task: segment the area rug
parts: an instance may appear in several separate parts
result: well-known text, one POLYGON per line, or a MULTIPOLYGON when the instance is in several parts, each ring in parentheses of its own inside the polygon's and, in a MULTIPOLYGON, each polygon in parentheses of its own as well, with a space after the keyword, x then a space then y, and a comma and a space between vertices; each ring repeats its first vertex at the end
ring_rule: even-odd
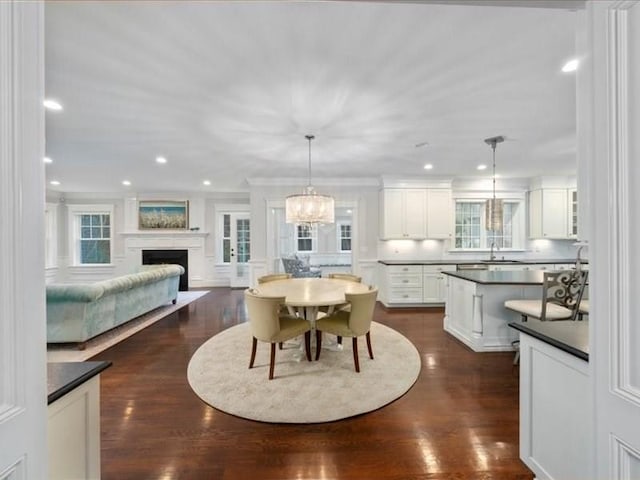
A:
POLYGON ((89 340, 84 350, 78 350, 74 345, 54 345, 48 346, 47 353, 47 358, 48 362, 63 362, 84 361, 129 337, 143 329, 155 323, 168 315, 189 304, 210 292, 207 290, 203 291, 179 291, 176 304, 169 304, 162 306, 136 318, 99 336, 89 340))
POLYGON ((420 355, 414 345, 397 331, 375 322, 370 327, 374 359, 369 358, 364 338, 358 340, 361 373, 355 373, 351 339, 345 339, 343 351, 322 350, 319 361, 308 362, 305 357, 297 362, 300 350, 297 345, 285 344, 285 349, 276 351, 275 379, 268 381, 269 357, 269 344, 259 342, 254 368, 248 369, 251 346, 251 337, 248 323, 241 324, 224 331, 205 342, 195 353, 189 362, 187 374, 190 386, 203 401, 217 409, 236 416, 258 421, 276 423, 317 423, 335 421, 379 409, 406 393, 416 381, 421 367, 420 355))

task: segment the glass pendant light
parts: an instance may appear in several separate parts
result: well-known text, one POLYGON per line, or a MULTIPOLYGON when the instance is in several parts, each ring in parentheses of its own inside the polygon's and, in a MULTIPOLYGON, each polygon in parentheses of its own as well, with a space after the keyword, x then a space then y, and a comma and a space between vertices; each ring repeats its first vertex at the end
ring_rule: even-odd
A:
POLYGON ((500 143, 504 141, 504 136, 497 136, 483 140, 493 149, 493 177, 492 181, 493 185, 493 194, 492 198, 487 200, 485 206, 485 229, 495 232, 503 230, 503 209, 504 203, 502 199, 497 199, 496 196, 495 152, 497 143, 500 143))
POLYGON ((333 197, 316 193, 315 189, 311 184, 311 142, 315 137, 312 135, 305 136, 309 143, 308 178, 308 184, 305 188, 302 194, 297 194, 288 196, 285 203, 286 223, 290 223, 315 224, 313 223, 327 224, 334 223, 335 214, 334 201, 333 197))

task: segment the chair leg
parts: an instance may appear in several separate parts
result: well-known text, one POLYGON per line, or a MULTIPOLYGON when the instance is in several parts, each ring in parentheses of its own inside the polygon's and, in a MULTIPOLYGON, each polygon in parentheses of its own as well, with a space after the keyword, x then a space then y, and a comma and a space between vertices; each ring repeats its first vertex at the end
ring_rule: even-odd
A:
POLYGON ((337 343, 341 345, 342 343, 342 336, 337 336, 337 343))
POLYGON ((522 319, 521 317, 522 322, 527 322, 528 320, 527 316, 526 315, 522 315, 522 319))
POLYGON ((304 334, 305 340, 305 347, 307 359, 310 363, 311 361, 311 348, 310 344, 311 338, 311 331, 309 330, 304 334))
POLYGON ((322 333, 320 330, 316 330, 316 352, 315 361, 319 360, 321 348, 322 338, 322 333))
POLYGON ((358 354, 357 337, 353 337, 352 340, 353 355, 354 359, 355 368, 356 372, 360 373, 359 361, 358 354))
POLYGON ((369 330, 366 334, 366 340, 370 359, 374 359, 373 353, 372 350, 370 334, 370 332, 369 330))
POLYGON ((276 347, 275 343, 271 343, 270 354, 270 365, 269 376, 269 380, 273 379, 274 375, 275 357, 276 350, 275 346, 276 347))
POLYGON ((283 342, 279 342, 278 346, 280 351, 281 350, 283 349, 283 342))
POLYGON ((257 339, 254 337, 252 337, 252 348, 250 360, 249 369, 253 368, 253 366, 256 354, 257 343, 257 339))
POLYGON ((519 362, 520 355, 520 351, 518 350, 514 356, 513 365, 517 365, 519 362))

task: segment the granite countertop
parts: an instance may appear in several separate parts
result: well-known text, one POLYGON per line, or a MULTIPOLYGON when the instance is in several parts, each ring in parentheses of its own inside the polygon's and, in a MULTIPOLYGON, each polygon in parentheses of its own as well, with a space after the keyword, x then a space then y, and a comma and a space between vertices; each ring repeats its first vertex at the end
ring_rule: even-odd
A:
POLYGON ((444 274, 485 285, 542 285, 544 281, 544 271, 500 271, 478 270, 465 270, 461 271, 457 271, 443 272, 444 274))
MULTIPOLYGON (((550 264, 574 264, 576 261, 575 257, 570 259, 523 259, 504 261, 492 261, 484 259, 468 260, 378 260, 378 263, 386 265, 465 265, 476 264, 499 265, 511 265, 550 264)), ((588 260, 581 260, 581 264, 588 264, 588 260)))
POLYGON ((47 382, 48 404, 52 403, 101 372, 113 364, 107 361, 87 361, 85 362, 52 362, 47 364, 47 382))
POLYGON ((530 319, 526 322, 515 322, 509 323, 509 326, 517 330, 560 349, 585 361, 589 360, 589 321, 541 321, 534 319, 530 319))

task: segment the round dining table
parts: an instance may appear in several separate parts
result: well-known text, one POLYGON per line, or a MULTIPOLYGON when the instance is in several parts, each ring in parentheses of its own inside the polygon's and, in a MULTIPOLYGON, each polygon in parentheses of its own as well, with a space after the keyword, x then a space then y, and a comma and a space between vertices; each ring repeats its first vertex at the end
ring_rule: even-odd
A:
MULTIPOLYGON (((367 285, 362 283, 339 279, 321 278, 289 278, 291 279, 276 280, 260 284, 253 289, 260 295, 274 297, 285 297, 284 303, 291 312, 309 321, 314 329, 320 307, 329 307, 327 313, 331 313, 332 307, 346 303, 345 293, 366 293, 371 288, 367 285)), ((332 350, 341 350, 342 345, 332 342, 328 342, 322 347, 332 350)))
POLYGON ((321 278, 291 278, 263 283, 253 289, 259 294, 265 296, 285 297, 285 305, 299 310, 303 309, 312 315, 305 313, 303 317, 310 321, 315 321, 319 307, 328 307, 342 304, 346 302, 345 293, 364 293, 369 290, 369 286, 362 283, 339 279, 321 278))

